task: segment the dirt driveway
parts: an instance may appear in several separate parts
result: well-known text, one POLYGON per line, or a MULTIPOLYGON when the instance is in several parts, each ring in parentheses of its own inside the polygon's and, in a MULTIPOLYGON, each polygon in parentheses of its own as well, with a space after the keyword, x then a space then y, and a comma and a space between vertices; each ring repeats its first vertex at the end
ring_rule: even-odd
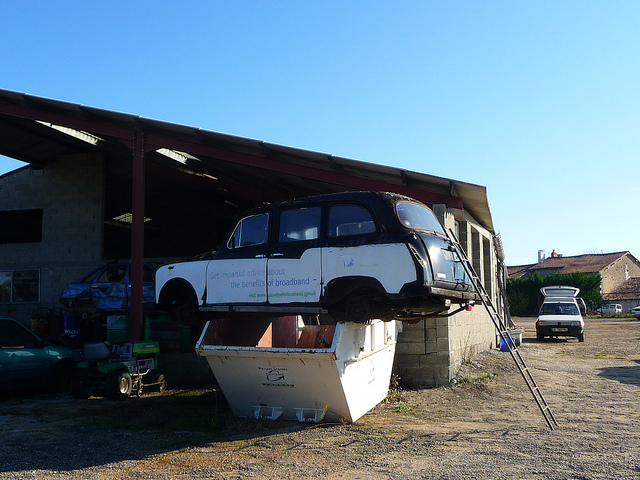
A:
POLYGON ((535 343, 534 318, 515 319, 526 330, 521 352, 541 388, 560 426, 551 432, 508 353, 495 351, 479 354, 462 367, 455 387, 398 392, 354 424, 307 425, 237 419, 230 414, 221 394, 215 391, 171 391, 116 403, 102 399, 74 400, 68 395, 21 395, 0 399, 0 478, 22 479, 31 478, 114 479, 137 478, 168 479, 206 478, 221 479, 325 478, 334 479, 503 479, 639 479, 640 471, 640 323, 633 320, 588 319, 584 344, 574 339, 535 343))

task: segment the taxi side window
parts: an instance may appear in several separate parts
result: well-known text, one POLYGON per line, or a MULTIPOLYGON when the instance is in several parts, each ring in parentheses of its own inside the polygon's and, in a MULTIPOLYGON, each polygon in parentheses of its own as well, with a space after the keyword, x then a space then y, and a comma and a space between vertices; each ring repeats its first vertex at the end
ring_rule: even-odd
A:
POLYGON ((301 208, 286 210, 281 213, 278 240, 281 242, 289 242, 313 240, 318 239, 321 220, 321 211, 320 207, 306 207, 301 208))
POLYGON ((376 230, 376 225, 369 211, 363 207, 352 205, 338 205, 332 207, 329 212, 329 237, 341 237, 374 233, 376 230))
POLYGON ((268 234, 268 216, 267 212, 262 214, 246 217, 239 221, 233 234, 229 240, 228 244, 228 248, 233 249, 248 246, 264 244, 267 240, 268 234))

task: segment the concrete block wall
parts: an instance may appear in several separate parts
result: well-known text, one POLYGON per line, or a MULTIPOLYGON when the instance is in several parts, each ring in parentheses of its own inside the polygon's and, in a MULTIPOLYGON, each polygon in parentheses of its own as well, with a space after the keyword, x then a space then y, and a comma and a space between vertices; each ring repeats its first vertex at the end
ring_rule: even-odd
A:
POLYGON ((403 324, 403 330, 398 336, 393 372, 399 377, 402 385, 412 388, 428 388, 448 384, 454 377, 458 368, 474 354, 495 347, 496 330, 485 308, 477 305, 471 312, 463 311, 449 317, 427 318, 413 324, 403 324))
POLYGON ((36 269, 40 271, 40 304, 0 304, 0 314, 10 315, 27 324, 34 308, 61 308, 58 297, 64 285, 80 277, 91 268, 100 264, 102 255, 102 235, 104 192, 104 170, 101 158, 91 155, 62 156, 40 169, 24 168, 0 177, 0 210, 43 209, 42 242, 0 245, 0 270, 36 269))

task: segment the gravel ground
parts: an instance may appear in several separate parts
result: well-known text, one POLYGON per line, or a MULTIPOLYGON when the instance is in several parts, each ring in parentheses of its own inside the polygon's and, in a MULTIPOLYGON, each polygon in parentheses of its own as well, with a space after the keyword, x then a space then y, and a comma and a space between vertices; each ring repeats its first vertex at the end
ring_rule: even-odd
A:
POLYGON ((115 402, 97 398, 74 400, 68 394, 24 393, 0 399, 0 478, 19 479, 63 478, 68 479, 177 479, 200 478, 227 479, 407 479, 420 478, 443 479, 640 479, 640 323, 630 319, 587 319, 584 344, 574 339, 536 343, 533 318, 522 318, 515 321, 526 330, 520 350, 560 425, 551 432, 509 354, 496 351, 480 353, 462 367, 452 387, 413 391, 394 391, 385 401, 355 423, 310 425, 237 419, 231 415, 222 395, 217 390, 173 391, 115 402))

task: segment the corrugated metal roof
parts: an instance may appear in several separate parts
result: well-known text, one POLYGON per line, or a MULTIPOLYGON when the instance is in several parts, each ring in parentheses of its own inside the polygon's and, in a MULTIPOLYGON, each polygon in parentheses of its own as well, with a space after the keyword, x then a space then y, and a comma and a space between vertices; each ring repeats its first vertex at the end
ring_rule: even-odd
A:
POLYGON ((495 233, 485 187, 478 185, 412 171, 343 158, 328 154, 279 145, 257 140, 204 130, 200 128, 176 124, 5 90, 0 90, 0 154, 39 166, 53 160, 59 155, 102 151, 122 157, 130 157, 134 131, 143 133, 147 148, 146 155, 154 162, 186 172, 218 179, 222 189, 244 191, 258 187, 269 191, 276 199, 353 189, 387 190, 417 198, 428 203, 445 203, 452 207, 467 210, 486 230, 495 233), (78 135, 56 129, 38 121, 60 126, 97 137, 95 145, 78 135), (155 152, 159 149, 167 149, 186 154, 183 162, 155 152))

